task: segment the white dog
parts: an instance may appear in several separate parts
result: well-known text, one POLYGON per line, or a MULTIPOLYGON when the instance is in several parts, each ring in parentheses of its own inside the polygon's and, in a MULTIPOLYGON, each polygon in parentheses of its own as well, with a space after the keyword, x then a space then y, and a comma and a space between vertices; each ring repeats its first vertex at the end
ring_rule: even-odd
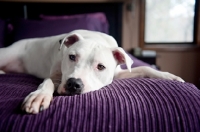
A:
POLYGON ((26 112, 35 114, 42 110, 47 109, 49 106, 55 89, 59 94, 68 95, 72 95, 85 93, 99 89, 106 85, 112 83, 113 79, 142 77, 159 78, 179 81, 184 82, 181 78, 167 72, 163 72, 155 70, 149 67, 144 66, 130 69, 133 62, 121 47, 118 46, 114 38, 108 35, 98 32, 83 30, 76 30, 69 33, 50 37, 29 39, 22 40, 15 43, 9 47, 0 49, 0 70, 4 72, 11 72, 26 73, 34 75, 40 78, 46 79, 40 84, 37 90, 29 94, 24 100, 22 107, 26 112), (128 70, 122 70, 119 65, 125 63, 127 66, 128 70))

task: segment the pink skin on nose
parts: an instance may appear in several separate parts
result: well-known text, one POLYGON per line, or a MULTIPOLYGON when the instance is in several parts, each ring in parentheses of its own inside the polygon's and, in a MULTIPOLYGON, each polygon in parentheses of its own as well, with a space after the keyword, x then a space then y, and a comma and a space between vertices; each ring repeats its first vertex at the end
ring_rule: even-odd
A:
POLYGON ((65 88, 63 86, 61 89, 61 94, 65 94, 66 92, 65 88))

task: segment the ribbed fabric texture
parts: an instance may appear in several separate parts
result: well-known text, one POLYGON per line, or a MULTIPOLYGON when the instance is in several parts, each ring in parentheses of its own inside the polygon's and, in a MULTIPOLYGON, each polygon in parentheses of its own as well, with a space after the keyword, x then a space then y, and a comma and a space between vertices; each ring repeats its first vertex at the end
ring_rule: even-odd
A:
POLYGON ((5 75, 0 75, 0 132, 178 132, 200 132, 200 92, 194 85, 187 83, 182 83, 174 81, 166 81, 158 79, 130 79, 116 80, 110 85, 96 91, 81 95, 73 96, 55 96, 50 106, 50 108, 36 115, 26 114, 21 112, 20 107, 23 100, 30 92, 36 90, 38 85, 42 82, 42 80, 29 75, 19 74, 7 74, 5 75))

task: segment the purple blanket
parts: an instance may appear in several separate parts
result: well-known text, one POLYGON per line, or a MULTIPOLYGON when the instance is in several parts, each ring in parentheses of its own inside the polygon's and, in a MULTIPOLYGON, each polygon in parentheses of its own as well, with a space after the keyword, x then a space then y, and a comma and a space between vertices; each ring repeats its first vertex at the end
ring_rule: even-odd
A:
POLYGON ((50 108, 37 115, 26 114, 20 111, 20 106, 26 95, 35 90, 42 80, 29 75, 21 74, 8 74, 4 75, 0 75, 0 132, 70 132, 74 131, 81 132, 79 131, 90 132, 114 132, 118 131, 127 132, 141 132, 145 131, 152 132, 162 132, 166 131, 170 132, 177 131, 181 132, 185 131, 190 132, 195 132, 200 131, 200 91, 194 85, 187 83, 182 83, 174 81, 166 81, 158 79, 126 79, 114 81, 111 85, 107 86, 100 90, 81 95, 73 96, 55 96, 50 106, 50 108))

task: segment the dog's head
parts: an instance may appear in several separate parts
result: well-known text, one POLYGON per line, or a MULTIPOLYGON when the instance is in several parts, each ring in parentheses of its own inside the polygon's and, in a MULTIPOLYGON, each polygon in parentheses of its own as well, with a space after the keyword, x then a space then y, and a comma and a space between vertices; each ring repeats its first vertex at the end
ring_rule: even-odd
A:
MULTIPOLYGON (((115 75, 115 70, 117 66, 121 64, 126 63, 127 66, 129 70, 131 69, 131 65, 133 61, 130 58, 121 47, 114 47, 104 46, 106 45, 101 43, 104 43, 100 41, 93 41, 96 39, 91 39, 85 38, 81 35, 76 33, 77 34, 72 34, 68 36, 62 40, 61 45, 65 46, 63 49, 62 53, 63 59, 62 57, 61 68, 62 76, 61 83, 57 90, 58 93, 61 94, 72 95, 84 93, 100 89, 100 88, 111 83, 115 75)), ((115 42, 117 41, 112 41, 115 42)))

